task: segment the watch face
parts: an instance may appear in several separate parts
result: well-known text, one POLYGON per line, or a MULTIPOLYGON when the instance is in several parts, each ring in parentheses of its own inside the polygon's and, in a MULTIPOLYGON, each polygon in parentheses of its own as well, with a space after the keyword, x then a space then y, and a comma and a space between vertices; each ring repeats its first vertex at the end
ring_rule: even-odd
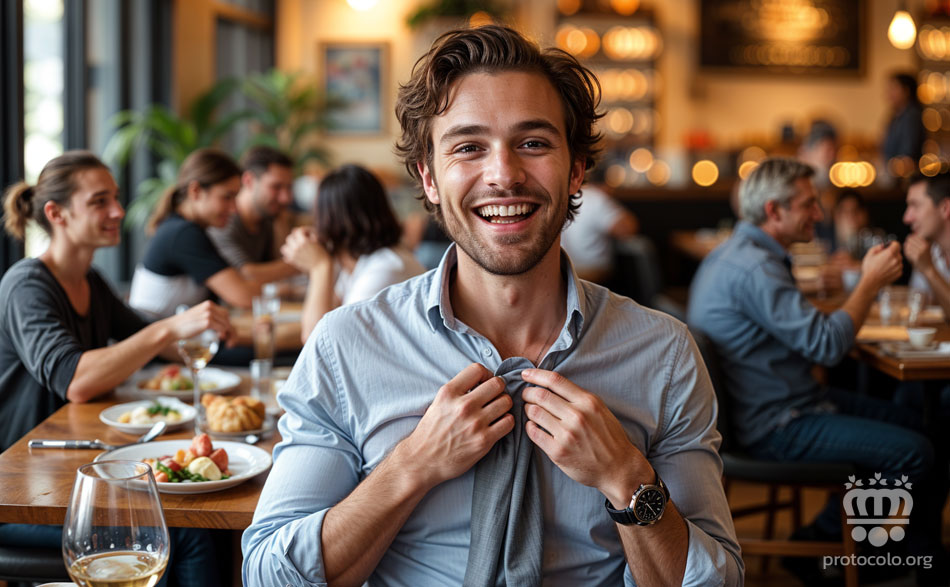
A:
POLYGON ((637 498, 633 508, 636 516, 641 522, 653 522, 659 519, 664 510, 666 501, 665 496, 658 488, 647 488, 637 498))

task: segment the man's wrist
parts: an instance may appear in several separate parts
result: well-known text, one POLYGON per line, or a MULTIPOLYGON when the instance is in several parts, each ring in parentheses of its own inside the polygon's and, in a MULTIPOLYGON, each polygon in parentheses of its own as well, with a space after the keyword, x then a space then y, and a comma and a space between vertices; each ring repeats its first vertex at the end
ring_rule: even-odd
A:
POLYGON ((642 458, 642 462, 625 470, 618 470, 605 486, 600 490, 615 509, 623 509, 628 507, 634 494, 641 485, 651 485, 655 483, 657 475, 653 468, 646 459, 642 458))

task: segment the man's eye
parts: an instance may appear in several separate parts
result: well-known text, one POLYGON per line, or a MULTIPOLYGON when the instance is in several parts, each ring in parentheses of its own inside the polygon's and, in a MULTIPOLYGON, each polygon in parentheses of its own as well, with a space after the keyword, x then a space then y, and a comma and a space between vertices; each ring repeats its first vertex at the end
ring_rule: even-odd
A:
POLYGON ((532 141, 527 141, 522 145, 528 148, 542 148, 548 145, 542 141, 536 140, 530 140, 532 141))
POLYGON ((456 149, 456 153, 472 153, 477 151, 477 146, 470 144, 460 146, 456 149))

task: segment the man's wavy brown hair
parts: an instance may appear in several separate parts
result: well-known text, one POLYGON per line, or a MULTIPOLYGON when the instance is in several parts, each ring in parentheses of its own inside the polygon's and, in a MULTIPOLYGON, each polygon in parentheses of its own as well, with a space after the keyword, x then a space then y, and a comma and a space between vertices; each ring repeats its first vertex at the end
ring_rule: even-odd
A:
MULTIPOLYGON (((511 28, 497 25, 489 25, 476 28, 454 30, 441 35, 433 44, 430 50, 416 62, 410 80, 400 87, 395 110, 403 132, 396 144, 396 151, 411 176, 421 183, 417 163, 423 162, 432 170, 433 151, 432 120, 447 109, 450 89, 456 81, 469 74, 515 71, 541 74, 548 79, 560 96, 564 107, 567 141, 572 160, 583 159, 587 170, 595 164, 598 151, 597 144, 601 137, 593 125, 603 114, 597 111, 600 101, 600 86, 594 74, 569 54, 557 48, 540 49, 538 45, 511 28)), ((580 193, 570 195, 567 218, 571 221, 580 205, 580 193)), ((441 225, 442 217, 439 206, 432 204, 423 193, 418 196, 441 225)))

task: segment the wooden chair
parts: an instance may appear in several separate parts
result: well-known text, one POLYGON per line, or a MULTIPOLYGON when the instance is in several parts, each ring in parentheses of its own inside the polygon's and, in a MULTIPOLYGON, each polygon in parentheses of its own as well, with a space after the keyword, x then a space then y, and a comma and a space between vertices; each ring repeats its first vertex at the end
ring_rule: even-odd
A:
MULTIPOLYGON (((764 538, 754 539, 747 538, 739 540, 743 555, 763 555, 762 571, 766 569, 769 555, 798 557, 849 556, 856 553, 855 543, 848 531, 843 508, 842 513, 842 540, 838 542, 796 541, 775 538, 774 531, 776 512, 791 509, 793 528, 797 529, 802 525, 801 490, 805 488, 816 488, 843 494, 845 482, 850 475, 857 475, 857 470, 849 463, 833 463, 782 462, 757 459, 741 450, 735 441, 730 418, 730 399, 724 388, 721 369, 716 350, 709 339, 701 332, 690 329, 701 352, 715 390, 719 406, 717 426, 723 438, 720 450, 724 468, 723 481, 727 497, 731 480, 765 485, 768 489, 768 499, 765 503, 733 509, 733 518, 765 513, 764 538), (780 487, 789 487, 792 493, 789 499, 782 501, 778 500, 780 487)), ((844 569, 846 587, 858 587, 858 567, 847 565, 844 569)))

